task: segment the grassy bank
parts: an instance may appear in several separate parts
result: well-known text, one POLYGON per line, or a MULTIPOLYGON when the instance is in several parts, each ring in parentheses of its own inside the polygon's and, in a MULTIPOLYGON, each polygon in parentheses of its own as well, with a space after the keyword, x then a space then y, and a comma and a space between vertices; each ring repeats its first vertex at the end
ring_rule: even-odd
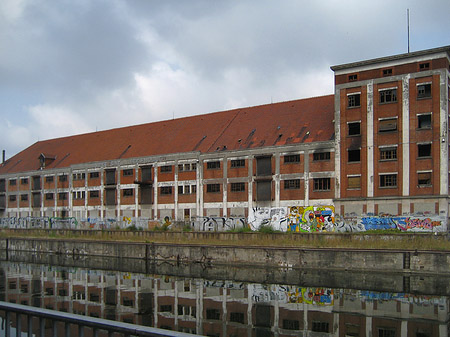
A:
POLYGON ((139 231, 117 230, 100 231, 92 230, 47 230, 35 229, 31 230, 3 229, 0 233, 0 238, 28 238, 51 239, 80 240, 123 241, 127 242, 189 244, 212 245, 253 246, 310 248, 341 248, 374 249, 426 250, 443 251, 450 251, 450 241, 446 234, 434 235, 430 233, 404 233, 388 231, 355 233, 282 233, 240 232, 236 233, 228 232, 224 233, 204 232, 160 231, 139 231))

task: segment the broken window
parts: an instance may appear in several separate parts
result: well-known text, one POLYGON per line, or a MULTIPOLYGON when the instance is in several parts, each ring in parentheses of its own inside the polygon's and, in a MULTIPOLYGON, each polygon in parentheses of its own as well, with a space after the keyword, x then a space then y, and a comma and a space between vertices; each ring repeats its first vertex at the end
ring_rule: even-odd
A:
POLYGON ((213 161, 211 162, 207 162, 207 169, 220 169, 220 161, 213 161))
POLYGON ((162 186, 164 187, 160 187, 160 195, 171 195, 172 193, 172 186, 162 186))
POLYGON ((319 161, 330 160, 330 152, 317 152, 313 153, 313 161, 319 161))
POLYGON ((382 103, 390 103, 397 102, 397 90, 396 88, 394 89, 390 89, 380 90, 379 93, 379 102, 382 103))
POLYGON ((380 187, 396 187, 397 185, 397 174, 384 174, 380 175, 380 187))
POLYGON ((133 169, 125 169, 122 171, 122 175, 125 176, 133 176, 133 169))
POLYGON ((293 154, 291 155, 285 155, 284 158, 284 163, 286 164, 295 163, 299 163, 300 161, 300 154, 293 154))
POLYGON ((90 172, 89 177, 90 179, 94 179, 99 178, 99 172, 90 172))
POLYGON ((348 100, 348 106, 349 108, 354 107, 360 107, 360 93, 356 93, 358 94, 350 94, 347 96, 348 100))
POLYGON ((357 74, 352 74, 348 76, 348 80, 351 82, 352 81, 356 81, 357 79, 357 74))
POLYGON ((106 185, 112 185, 116 184, 115 169, 110 169, 106 170, 106 185))
POLYGON ((94 190, 89 192, 89 197, 92 198, 98 198, 99 196, 99 192, 98 190, 94 190))
POLYGON ((360 149, 356 149, 358 150, 348 150, 348 162, 360 162, 360 149))
POLYGON ((20 201, 28 201, 28 194, 22 194, 20 199, 22 200, 20 201))
POLYGON ((427 143, 425 144, 418 144, 418 156, 419 158, 426 157, 431 157, 431 143, 427 143))
POLYGON ((171 173, 172 171, 172 166, 170 165, 163 165, 165 166, 161 166, 160 169, 160 173, 171 173))
POLYGON ((220 191, 220 184, 207 184, 207 193, 219 193, 220 191))
POLYGON ((230 167, 233 168, 245 167, 245 159, 237 159, 235 160, 231 160, 231 162, 230 167))
POLYGON ((417 97, 418 99, 425 98, 430 98, 431 96, 431 83, 424 83, 426 84, 421 84, 417 85, 417 97))
POLYGON ((420 63, 419 66, 419 70, 422 71, 429 70, 430 66, 430 63, 428 62, 424 63, 420 63))
POLYGON ((9 201, 11 202, 15 202, 16 200, 16 195, 9 195, 9 201))
POLYGON ((392 75, 393 71, 392 68, 387 68, 389 69, 384 69, 383 72, 383 76, 388 76, 392 75))
POLYGON ((331 179, 329 178, 314 178, 313 181, 314 187, 314 191, 329 191, 331 188, 331 179))
POLYGON ((129 197, 133 196, 133 191, 134 193, 133 189, 123 189, 122 192, 123 197, 129 197))
POLYGON ((379 120, 379 132, 385 132, 396 131, 397 129, 397 118, 385 118, 379 120))
POLYGON ((288 180, 284 180, 284 189, 300 189, 300 179, 290 179, 288 180))
POLYGON ((431 113, 426 113, 428 114, 423 114, 417 115, 418 123, 418 129, 430 129, 431 127, 431 113))
POLYGON ((45 200, 53 200, 54 198, 54 194, 52 193, 46 193, 45 196, 45 200))
POLYGON ((360 129, 361 122, 359 121, 357 122, 349 122, 348 125, 348 134, 349 136, 353 136, 360 135, 361 133, 361 127, 360 129))
POLYGON ((237 182, 239 183, 231 183, 231 192, 245 192, 245 183, 241 182, 237 182))
POLYGON ((418 175, 418 185, 421 186, 431 186, 431 182, 432 174, 431 172, 419 172, 418 175))

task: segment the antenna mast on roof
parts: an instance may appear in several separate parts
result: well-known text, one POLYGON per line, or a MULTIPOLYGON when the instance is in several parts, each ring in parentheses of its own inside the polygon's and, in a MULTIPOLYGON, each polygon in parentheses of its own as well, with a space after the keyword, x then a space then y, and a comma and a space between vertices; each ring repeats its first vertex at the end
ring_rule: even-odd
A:
POLYGON ((409 7, 407 10, 407 37, 408 49, 408 53, 410 53, 410 20, 409 7))

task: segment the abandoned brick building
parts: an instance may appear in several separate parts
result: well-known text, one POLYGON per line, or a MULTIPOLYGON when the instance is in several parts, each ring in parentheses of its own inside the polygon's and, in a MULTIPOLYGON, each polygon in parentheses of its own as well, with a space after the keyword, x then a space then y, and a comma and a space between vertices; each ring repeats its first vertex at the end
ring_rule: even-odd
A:
POLYGON ((238 109, 41 141, 34 144, 2 163, 0 170, 0 217, 41 217, 108 218, 191 219, 197 216, 246 217, 254 207, 331 206, 337 214, 391 214, 396 215, 423 212, 449 217, 449 141, 448 137, 449 103, 450 46, 431 49, 330 67, 335 73, 335 92, 331 95, 238 109))

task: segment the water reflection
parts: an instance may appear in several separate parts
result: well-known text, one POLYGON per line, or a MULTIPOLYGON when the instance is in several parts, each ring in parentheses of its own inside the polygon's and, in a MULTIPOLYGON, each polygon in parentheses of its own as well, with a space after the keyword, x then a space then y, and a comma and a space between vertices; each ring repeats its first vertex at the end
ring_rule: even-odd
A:
MULTIPOLYGON (((417 276, 417 283, 421 280, 427 284, 431 295, 422 292, 384 291, 387 286, 393 287, 401 281, 408 280, 407 289, 418 287, 410 276, 398 275, 383 275, 383 282, 391 282, 378 290, 374 289, 349 289, 345 287, 328 287, 322 282, 306 284, 302 282, 259 283, 239 277, 231 278, 208 278, 191 275, 181 275, 180 266, 172 266, 172 273, 167 274, 120 271, 8 261, 2 261, 0 265, 0 300, 126 322, 210 336, 353 336, 378 336, 382 337, 409 336, 421 337, 448 336, 449 304, 446 289, 432 289, 434 284, 450 283, 446 277, 433 283, 433 276, 417 276)), ((248 269, 238 275, 254 276, 262 271, 248 269)), ((363 285, 362 275, 346 273, 345 278, 358 278, 363 285)), ((286 281, 286 271, 275 271, 286 281)), ((374 279, 381 276, 372 275, 374 279)), ((358 279, 350 282, 356 284, 358 279)), ((315 276, 311 279, 321 279, 315 276)))

